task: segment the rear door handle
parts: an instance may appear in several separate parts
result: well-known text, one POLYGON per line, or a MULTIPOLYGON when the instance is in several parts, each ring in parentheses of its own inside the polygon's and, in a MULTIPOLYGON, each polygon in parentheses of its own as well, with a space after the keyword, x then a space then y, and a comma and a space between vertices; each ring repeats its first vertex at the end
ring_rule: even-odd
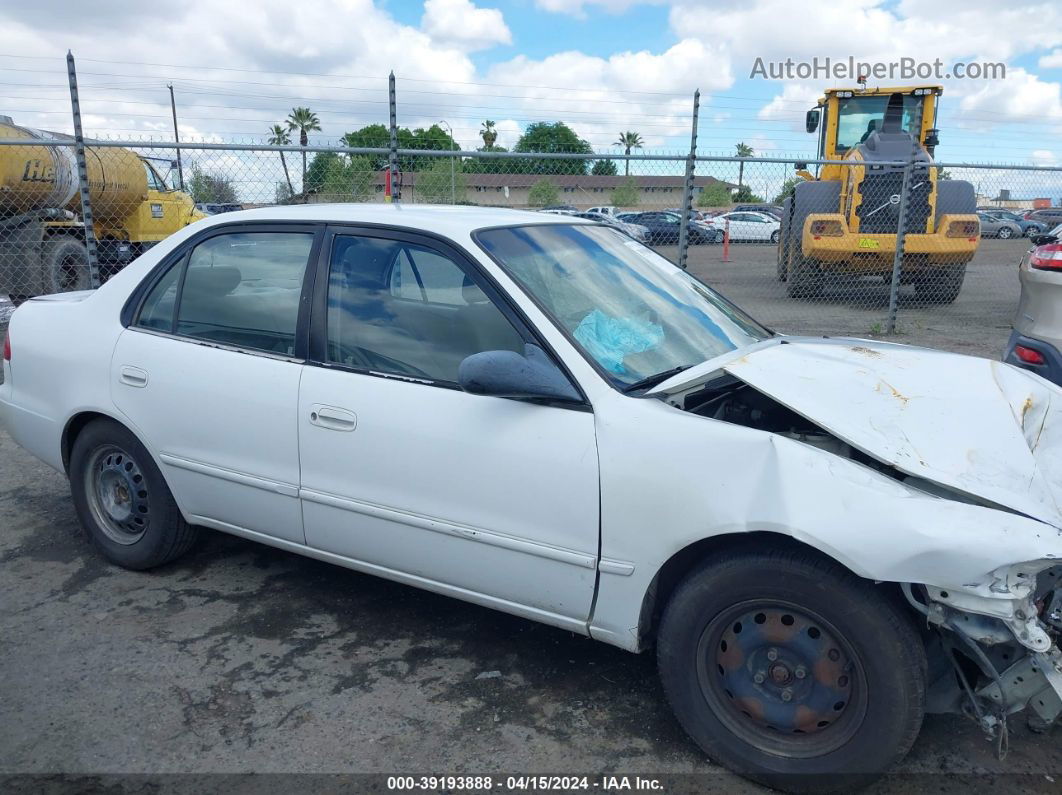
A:
POLYGON ((320 404, 315 404, 311 406, 310 423, 329 430, 348 432, 355 430, 357 426, 357 416, 352 412, 341 408, 320 404))
POLYGON ((141 388, 146 386, 148 382, 148 373, 144 370, 140 368, 132 366, 121 366, 120 371, 119 380, 124 384, 134 387, 141 388))

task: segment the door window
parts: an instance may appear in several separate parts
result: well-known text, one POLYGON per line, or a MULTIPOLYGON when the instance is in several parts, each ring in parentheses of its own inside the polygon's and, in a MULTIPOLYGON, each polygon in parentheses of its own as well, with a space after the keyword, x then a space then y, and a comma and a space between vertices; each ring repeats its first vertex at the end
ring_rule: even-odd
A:
POLYGON ((294 355, 296 329, 302 284, 314 236, 307 232, 249 232, 217 235, 199 243, 181 265, 174 266, 149 294, 136 323, 141 327, 172 331, 182 336, 287 356, 294 355), (172 319, 176 303, 176 322, 172 319))
POLYGON ((327 314, 327 357, 329 362, 381 373, 415 377, 435 381, 456 382, 460 362, 469 355, 488 350, 510 350, 523 353, 523 339, 498 307, 494 305, 463 265, 438 251, 402 241, 365 237, 337 236, 333 245, 329 274, 327 314))

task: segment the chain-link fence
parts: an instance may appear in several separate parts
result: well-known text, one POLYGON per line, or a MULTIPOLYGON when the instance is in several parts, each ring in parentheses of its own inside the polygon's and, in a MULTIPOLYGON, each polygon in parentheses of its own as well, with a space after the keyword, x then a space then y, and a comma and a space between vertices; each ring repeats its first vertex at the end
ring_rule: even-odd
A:
POLYGON ((261 206, 393 201, 506 207, 590 217, 656 249, 735 301, 767 325, 787 333, 875 336, 896 333, 899 339, 997 357, 1002 351, 1016 310, 1019 290, 1017 264, 1034 236, 1062 224, 1062 168, 931 163, 921 148, 901 160, 799 160, 779 158, 696 157, 696 133, 687 153, 457 151, 403 148, 396 135, 383 147, 82 140, 18 126, 0 117, 0 291, 16 303, 32 295, 94 287, 151 246, 206 215, 261 206))

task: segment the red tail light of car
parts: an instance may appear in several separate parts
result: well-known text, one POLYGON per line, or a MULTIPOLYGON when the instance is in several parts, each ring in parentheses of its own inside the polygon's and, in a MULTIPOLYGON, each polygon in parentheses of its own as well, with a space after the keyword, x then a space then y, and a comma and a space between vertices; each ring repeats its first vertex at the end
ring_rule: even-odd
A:
POLYGON ((10 362, 12 357, 11 353, 10 332, 8 331, 5 335, 3 350, 3 360, 10 362))
POLYGON ((1035 365, 1041 365, 1045 364, 1045 358, 1041 353, 1033 349, 1020 345, 1015 345, 1014 352, 1017 358, 1025 363, 1035 365))
POLYGON ((1030 256, 1030 264, 1032 268, 1044 270, 1062 270, 1062 243, 1051 243, 1037 247, 1033 250, 1030 256))

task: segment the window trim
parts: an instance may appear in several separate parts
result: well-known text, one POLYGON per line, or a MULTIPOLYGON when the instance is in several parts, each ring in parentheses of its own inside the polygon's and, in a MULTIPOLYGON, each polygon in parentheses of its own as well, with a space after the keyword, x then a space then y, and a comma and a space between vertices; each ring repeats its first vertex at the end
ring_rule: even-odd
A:
POLYGON ((421 378, 360 368, 327 360, 327 300, 332 249, 336 237, 351 236, 378 238, 418 245, 452 260, 467 273, 511 324, 525 342, 542 348, 571 383, 582 399, 582 403, 538 401, 547 405, 576 410, 592 411, 592 407, 581 385, 555 350, 541 335, 515 302, 473 256, 453 239, 427 231, 370 224, 332 222, 326 225, 319 249, 309 322, 309 346, 305 364, 355 374, 403 381, 413 384, 461 390, 456 382, 421 378))
POLYGON ((260 222, 239 222, 214 225, 185 241, 161 259, 140 283, 124 304, 121 315, 122 325, 127 329, 212 347, 275 359, 303 362, 307 357, 311 298, 317 271, 316 264, 325 228, 324 223, 288 222, 260 222), (312 235, 311 246, 307 256, 300 293, 293 352, 292 356, 208 340, 204 340, 180 334, 176 331, 188 262, 191 254, 199 245, 215 237, 233 234, 251 234, 255 233, 299 233, 312 235), (169 273, 172 268, 181 268, 169 332, 139 326, 138 321, 145 302, 158 283, 169 273))

